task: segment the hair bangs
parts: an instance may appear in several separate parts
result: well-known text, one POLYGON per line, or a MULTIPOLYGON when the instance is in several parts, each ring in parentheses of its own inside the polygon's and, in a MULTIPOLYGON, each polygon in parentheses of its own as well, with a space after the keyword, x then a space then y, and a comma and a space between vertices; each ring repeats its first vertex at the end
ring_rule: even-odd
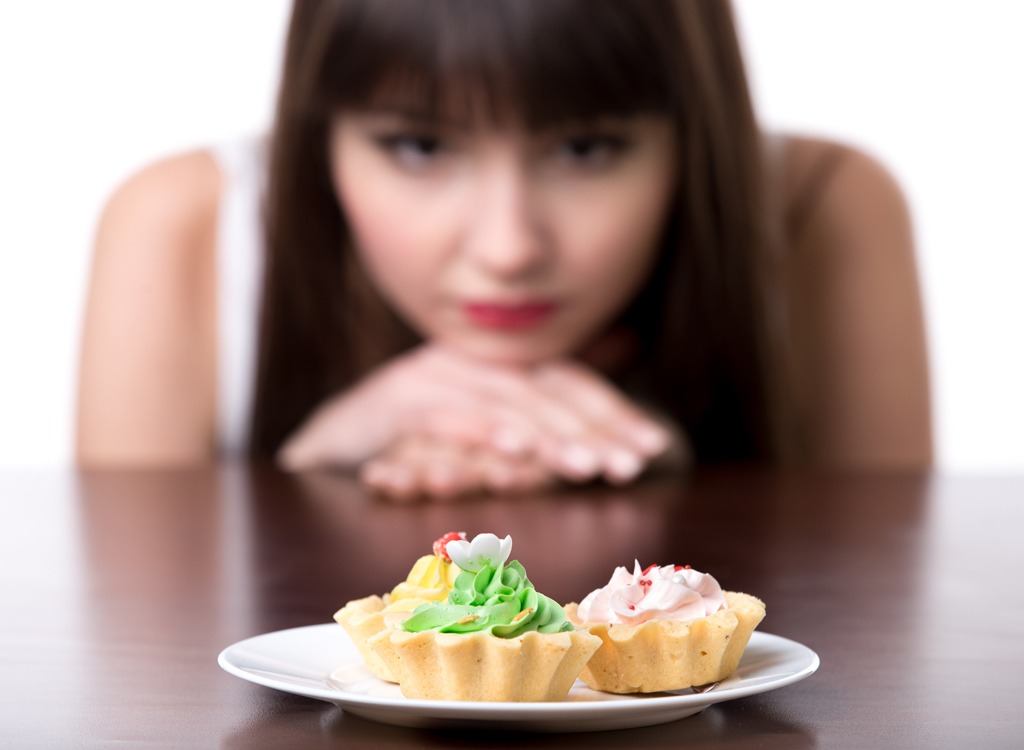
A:
POLYGON ((319 77, 317 100, 325 110, 389 108, 439 119, 522 125, 533 128, 570 120, 675 110, 668 72, 672 67, 674 17, 668 3, 577 0, 361 0, 335 21, 334 31, 321 59, 329 61, 319 77))

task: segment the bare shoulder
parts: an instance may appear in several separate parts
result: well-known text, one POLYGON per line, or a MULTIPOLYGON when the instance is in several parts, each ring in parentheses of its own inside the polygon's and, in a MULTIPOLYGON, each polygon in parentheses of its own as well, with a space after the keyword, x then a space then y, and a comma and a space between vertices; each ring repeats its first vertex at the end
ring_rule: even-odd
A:
POLYGON ((141 169, 127 178, 112 194, 101 215, 94 244, 93 279, 102 283, 111 274, 116 281, 127 275, 160 275, 166 280, 162 287, 169 287, 176 279, 196 281, 197 277, 213 271, 211 252, 214 246, 221 179, 219 168, 209 151, 195 151, 165 158, 141 169))
POLYGON ((787 144, 783 175, 791 328, 798 396, 803 408, 807 454, 821 464, 866 467, 922 467, 931 464, 931 421, 926 335, 911 216, 906 197, 890 170, 873 156, 851 146, 819 139, 791 138, 787 144))
POLYGON ((101 218, 100 233, 148 229, 144 222, 154 222, 177 233, 193 234, 214 228, 220 185, 220 171, 212 155, 203 149, 163 158, 141 169, 124 181, 111 196, 101 218))
POLYGON ((782 172, 783 192, 785 197, 787 230, 792 241, 801 242, 810 233, 856 231, 859 226, 870 231, 872 225, 864 226, 864 220, 885 221, 884 229, 900 224, 909 230, 910 216, 907 200, 901 187, 889 169, 880 160, 864 151, 849 145, 827 140, 805 137, 786 138, 785 159, 782 172))
POLYGON ((79 381, 78 452, 83 463, 173 463, 201 456, 213 434, 216 349, 216 230, 221 178, 217 164, 209 152, 197 151, 163 159, 132 174, 111 196, 101 216, 96 236, 83 334, 79 381))
POLYGON ((852 146, 825 140, 799 137, 789 139, 784 170, 785 222, 789 266, 799 281, 829 286, 833 292, 845 290, 852 294, 884 291, 887 277, 891 282, 893 303, 898 298, 918 298, 917 273, 912 218, 904 192, 890 170, 878 159, 852 146))

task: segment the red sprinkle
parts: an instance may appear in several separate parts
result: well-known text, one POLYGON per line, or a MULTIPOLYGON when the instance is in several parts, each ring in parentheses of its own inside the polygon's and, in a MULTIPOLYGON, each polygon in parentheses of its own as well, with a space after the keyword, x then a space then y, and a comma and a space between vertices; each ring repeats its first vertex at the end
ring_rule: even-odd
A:
POLYGON ((647 568, 643 570, 642 575, 647 576, 650 572, 650 571, 659 566, 655 565, 657 564, 652 564, 647 567, 647 568))
POLYGON ((687 564, 682 566, 676 565, 674 566, 674 570, 677 571, 685 569, 686 570, 690 570, 691 566, 687 564))
POLYGON ((443 536, 433 542, 433 554, 441 558, 446 562, 451 562, 451 559, 446 550, 447 544, 452 541, 466 540, 466 532, 456 532, 452 531, 447 533, 443 536))

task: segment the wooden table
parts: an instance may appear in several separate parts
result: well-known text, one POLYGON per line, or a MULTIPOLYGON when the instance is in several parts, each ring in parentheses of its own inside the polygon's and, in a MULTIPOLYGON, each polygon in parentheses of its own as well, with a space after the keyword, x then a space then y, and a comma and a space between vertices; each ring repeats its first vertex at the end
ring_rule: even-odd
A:
POLYGON ((345 477, 323 474, 292 478, 267 468, 240 466, 197 472, 2 473, 0 484, 0 746, 14 748, 143 747, 298 748, 341 747, 565 747, 566 735, 519 736, 492 732, 406 729, 360 719, 328 704, 250 684, 221 671, 215 660, 220 649, 245 637, 289 627, 329 622, 335 609, 349 599, 388 590, 438 535, 452 529, 513 534, 515 552, 540 590, 561 601, 577 599, 606 580, 615 565, 679 562, 712 572, 726 588, 758 594, 769 608, 761 630, 803 642, 822 657, 819 673, 793 686, 713 706, 697 716, 658 726, 573 737, 599 748, 723 747, 984 748, 1022 747, 1024 727, 1024 478, 784 474, 718 469, 623 490, 591 489, 546 496, 402 506, 376 502, 345 477))

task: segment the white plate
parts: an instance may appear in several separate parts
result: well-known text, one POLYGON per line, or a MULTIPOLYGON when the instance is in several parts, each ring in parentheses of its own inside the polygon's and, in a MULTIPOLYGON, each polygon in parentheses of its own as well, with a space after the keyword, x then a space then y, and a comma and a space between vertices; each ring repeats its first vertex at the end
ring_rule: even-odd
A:
POLYGON ((217 661, 228 673, 260 685, 333 703, 350 713, 379 722, 412 727, 472 726, 553 732, 595 731, 661 724, 695 714, 714 704, 779 688, 807 678, 818 668, 819 658, 810 648, 791 640, 755 631, 736 672, 708 693, 695 694, 688 690, 641 695, 616 695, 592 690, 578 680, 564 701, 523 703, 445 701, 406 699, 396 686, 371 676, 351 641, 341 627, 332 623, 277 631, 243 640, 223 650, 217 661))

